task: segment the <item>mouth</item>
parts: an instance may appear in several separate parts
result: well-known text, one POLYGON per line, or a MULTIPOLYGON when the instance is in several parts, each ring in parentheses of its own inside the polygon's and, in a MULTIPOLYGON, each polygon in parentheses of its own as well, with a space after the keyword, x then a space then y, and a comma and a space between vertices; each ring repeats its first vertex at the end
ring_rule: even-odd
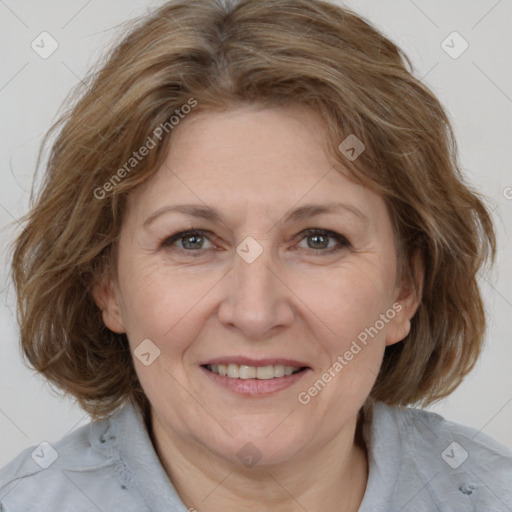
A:
POLYGON ((275 359, 255 360, 244 358, 219 358, 200 365, 202 370, 212 383, 230 392, 248 397, 265 397, 273 394, 295 385, 311 368, 298 361, 283 359, 275 359))
POLYGON ((282 365, 277 364, 273 365, 257 366, 232 364, 207 364, 202 366, 212 373, 232 379, 240 379, 245 380, 250 379, 267 380, 285 377, 304 371, 309 367, 303 366, 299 367, 282 365))

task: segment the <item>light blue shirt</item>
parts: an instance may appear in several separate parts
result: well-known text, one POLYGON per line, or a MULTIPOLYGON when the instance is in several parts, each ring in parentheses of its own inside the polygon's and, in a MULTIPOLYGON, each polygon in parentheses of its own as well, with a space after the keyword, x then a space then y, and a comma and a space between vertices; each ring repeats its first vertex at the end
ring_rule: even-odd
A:
MULTIPOLYGON (((377 401, 372 422, 365 425, 363 431, 369 459, 369 479, 360 512, 512 512, 512 451, 475 429, 448 421, 438 414, 418 409, 390 407, 377 401)), ((0 512, 187 512, 187 508, 181 501, 159 460, 138 410, 128 404, 107 419, 89 424, 74 431, 56 443, 36 445, 25 450, 0 471, 0 512)), ((260 502, 265 504, 265 495, 260 502)))

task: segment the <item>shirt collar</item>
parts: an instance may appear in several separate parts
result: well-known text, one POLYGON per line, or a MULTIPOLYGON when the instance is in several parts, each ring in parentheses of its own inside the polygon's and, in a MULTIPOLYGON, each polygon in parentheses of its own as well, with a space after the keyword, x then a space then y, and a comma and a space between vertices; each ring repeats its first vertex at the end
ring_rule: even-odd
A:
POLYGON ((385 504, 390 503, 395 488, 402 454, 400 433, 393 416, 391 408, 382 402, 374 402, 371 417, 363 424, 363 434, 368 460, 369 472, 366 490, 358 512, 369 512, 380 511, 385 504))
POLYGON ((120 456, 130 474, 130 479, 137 487, 151 511, 176 511, 187 511, 162 465, 150 438, 140 411, 129 402, 110 418, 110 422, 120 456))

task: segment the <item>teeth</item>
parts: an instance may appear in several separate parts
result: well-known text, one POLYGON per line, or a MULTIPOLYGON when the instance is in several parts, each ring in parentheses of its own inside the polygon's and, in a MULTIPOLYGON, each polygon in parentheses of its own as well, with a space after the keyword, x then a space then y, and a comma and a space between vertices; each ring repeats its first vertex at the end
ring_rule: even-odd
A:
POLYGON ((257 368, 256 377, 258 379, 265 380, 274 378, 274 368, 271 364, 271 366, 259 367, 257 368))
POLYGON ((239 366, 234 364, 229 364, 227 367, 227 376, 231 378, 239 378, 239 366))
POLYGON ((259 367, 243 365, 229 364, 228 365, 221 364, 217 365, 207 365, 207 368, 214 373, 231 378, 240 379, 255 379, 266 380, 290 375, 299 371, 301 369, 299 368, 281 365, 271 366, 273 365, 259 367))
POLYGON ((244 365, 240 365, 239 370, 239 377, 240 379, 244 379, 257 378, 255 377, 261 378, 259 376, 259 372, 260 368, 257 369, 254 367, 244 365))
POLYGON ((274 376, 277 377, 281 377, 285 375, 285 367, 282 365, 275 365, 274 368, 274 376))

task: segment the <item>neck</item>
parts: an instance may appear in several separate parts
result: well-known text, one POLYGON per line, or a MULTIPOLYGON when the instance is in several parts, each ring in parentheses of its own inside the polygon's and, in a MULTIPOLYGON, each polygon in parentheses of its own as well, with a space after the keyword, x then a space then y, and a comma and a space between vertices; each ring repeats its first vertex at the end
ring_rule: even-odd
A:
POLYGON ((241 510, 260 511, 263 503, 266 511, 270 509, 277 512, 294 512, 300 510, 330 512, 357 512, 363 498, 368 477, 368 465, 366 452, 360 429, 356 432, 356 419, 322 447, 314 446, 288 461, 277 464, 249 468, 231 463, 214 455, 204 447, 182 439, 169 432, 152 412, 150 430, 155 448, 164 467, 181 499, 188 509, 203 512, 232 512, 241 510))

